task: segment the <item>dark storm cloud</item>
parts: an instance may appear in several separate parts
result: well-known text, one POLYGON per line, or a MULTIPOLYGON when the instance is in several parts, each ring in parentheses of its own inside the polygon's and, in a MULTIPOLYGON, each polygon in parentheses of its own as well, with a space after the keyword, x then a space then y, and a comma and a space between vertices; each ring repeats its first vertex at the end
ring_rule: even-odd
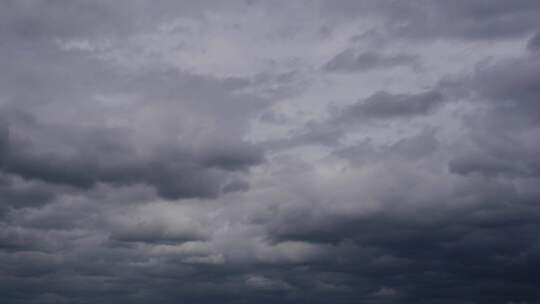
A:
POLYGON ((528 42, 527 46, 531 51, 535 51, 535 52, 540 50, 540 32, 538 33, 536 33, 533 37, 532 36, 528 42))
POLYGON ((227 193, 228 192, 245 191, 249 190, 249 184, 247 181, 241 180, 234 180, 224 186, 223 188, 223 192, 227 193))
MULTIPOLYGON (((377 162, 390 171, 382 183, 388 183, 385 191, 395 191, 396 195, 381 193, 375 195, 390 206, 379 211, 356 214, 321 213, 310 209, 309 205, 278 213, 281 219, 269 221, 270 238, 275 242, 302 241, 340 246, 347 244, 356 249, 340 254, 355 256, 347 262, 328 261, 315 267, 321 271, 331 269, 352 274, 354 284, 385 286, 391 290, 386 299, 380 298, 369 299, 376 303, 413 303, 430 297, 430 303, 510 303, 514 302, 535 303, 540 296, 535 287, 538 283, 528 269, 540 263, 540 252, 535 244, 539 233, 535 224, 540 214, 537 207, 539 192, 528 187, 536 187, 538 178, 538 121, 537 101, 539 97, 537 59, 533 55, 496 63, 486 64, 478 68, 472 78, 463 77, 473 105, 481 105, 483 110, 463 119, 468 135, 462 135, 456 146, 450 147, 448 167, 451 174, 456 174, 459 181, 448 194, 438 198, 435 206, 421 205, 412 198, 413 206, 403 207, 417 183, 428 183, 427 180, 413 182, 419 177, 412 173, 421 168, 441 147, 432 130, 388 146, 374 148, 370 142, 337 153, 367 171, 377 162), (395 161, 408 163, 416 168, 409 171, 394 171, 395 161), (396 174, 405 174, 400 185, 392 181, 396 174), (499 292, 491 292, 495 285, 499 292)), ((378 93, 343 111, 347 117, 394 118, 428 114, 442 102, 441 95, 433 91, 416 95, 396 95, 378 93), (400 104, 396 101, 408 100, 410 96, 414 96, 413 102, 400 104)), ((355 300, 367 299, 367 290, 364 295, 354 294, 355 300)))
POLYGON ((449 163, 449 167, 452 172, 460 174, 479 173, 488 176, 507 175, 526 174, 524 175, 534 174, 535 169, 526 167, 518 168, 515 163, 511 163, 509 159, 497 159, 489 155, 479 153, 478 155, 469 155, 459 158, 453 160, 449 163), (531 171, 533 172, 526 172, 531 171))
POLYGON ((174 244, 192 241, 204 240, 204 236, 200 235, 197 231, 190 233, 171 233, 167 231, 162 227, 158 225, 150 226, 143 226, 139 225, 135 227, 129 227, 126 229, 117 231, 113 231, 110 237, 113 241, 128 242, 157 243, 161 243, 168 244, 166 243, 174 244))
POLYGON ((0 287, 1 303, 338 303, 538 304, 540 282, 533 270, 540 268, 540 208, 540 111, 539 2, 534 0, 380 1, 329 1, 290 3, 280 8, 262 1, 161 1, 7 1, 0 5, 0 287))
POLYGON ((493 65, 489 65, 478 70, 474 80, 477 90, 490 101, 491 101, 496 108, 516 113, 525 118, 527 113, 534 117, 540 113, 540 107, 537 102, 540 93, 540 89, 537 84, 540 79, 540 74, 539 59, 533 56, 511 60, 493 65))
MULTIPOLYGON (((491 186, 482 189, 485 200, 476 205, 457 207, 450 206, 436 209, 420 207, 410 211, 399 210, 370 213, 359 216, 317 216, 306 210, 301 219, 285 218, 274 225, 272 235, 279 240, 300 240, 336 244, 349 244, 354 250, 342 253, 343 263, 330 260, 314 268, 323 271, 332 269, 352 275, 358 284, 364 284, 363 278, 375 286, 391 286, 397 291, 394 300, 403 303, 413 303, 419 299, 436 295, 438 299, 431 299, 435 303, 465 302, 482 303, 498 302, 504 303, 517 299, 532 301, 537 300, 538 292, 535 287, 538 283, 527 267, 540 263, 540 252, 535 244, 539 231, 535 224, 540 214, 535 205, 519 201, 519 197, 502 190, 497 198, 491 186), (492 286, 498 286, 500 292, 490 293, 492 286), (344 258, 350 253, 351 259, 344 258)), ((464 188, 451 199, 458 199, 469 194, 464 188)))
MULTIPOLYGON (((129 143, 120 141, 123 137, 122 131, 113 137, 114 130, 98 130, 88 133, 81 130, 83 134, 71 134, 77 137, 84 135, 86 142, 79 147, 76 140, 66 142, 76 151, 71 155, 64 155, 60 153, 40 152, 40 147, 30 142, 26 143, 5 131, 3 142, 2 170, 29 180, 38 180, 54 184, 62 184, 83 188, 93 187, 97 183, 111 183, 119 186, 139 183, 148 184, 155 187, 160 195, 168 198, 189 197, 214 197, 218 195, 221 185, 225 180, 227 172, 246 170, 249 166, 259 163, 262 159, 261 153, 258 149, 242 142, 205 147, 198 151, 185 151, 170 146, 148 159, 140 158, 133 154, 133 148, 129 143), (105 138, 101 137, 105 132, 109 133, 105 138), (106 137, 114 141, 109 144, 106 137), (93 138, 92 133, 98 136, 93 138)), ((36 126, 44 130, 46 126, 36 126)))
MULTIPOLYGON (((94 187, 98 183, 110 183, 116 185, 148 184, 156 188, 159 195, 167 198, 192 197, 216 197, 232 172, 239 171, 246 172, 249 167, 262 162, 262 151, 238 138, 245 130, 247 118, 229 119, 236 116, 243 116, 265 105, 260 98, 233 92, 239 87, 228 81, 166 70, 162 71, 148 70, 129 76, 102 62, 84 54, 62 51, 53 40, 70 36, 84 37, 91 34, 86 32, 86 26, 70 25, 77 22, 96 22, 96 28, 90 27, 89 31, 101 35, 105 30, 101 26, 121 30, 109 22, 117 22, 131 31, 137 30, 133 25, 125 23, 123 12, 103 4, 72 3, 66 8, 54 2, 50 5, 10 3, 7 9, 5 36, 7 42, 2 60, 5 72, 1 77, 0 85, 3 89, 0 131, 0 167, 3 172, 18 176, 30 181, 41 181, 55 185, 66 185, 86 189, 94 187), (136 151, 140 148, 132 143, 133 133, 129 128, 78 127, 79 120, 89 118, 94 123, 107 117, 109 109, 97 109, 91 96, 113 94, 127 91, 138 96, 128 98, 144 100, 138 105, 161 102, 164 115, 189 111, 196 115, 208 117, 217 123, 219 131, 194 148, 185 143, 174 143, 165 131, 152 156, 140 157, 136 151), (80 20, 62 17, 66 9, 85 16, 80 20), (67 121, 62 121, 66 112, 76 114, 67 121), (43 9, 45 14, 34 14, 43 9), (17 33, 24 30, 29 35, 17 33), (42 120, 56 121, 48 124, 42 120)), ((155 125, 175 124, 172 119, 185 120, 179 117, 159 117, 155 125)), ((139 15, 139 8, 133 7, 139 15)))
POLYGON ((416 94, 395 94, 384 92, 378 92, 362 101, 343 110, 342 119, 386 119, 404 117, 408 117, 420 115, 426 115, 441 105, 443 98, 439 92, 433 91, 429 91, 416 94))
POLYGON ((46 203, 55 197, 55 195, 60 189, 57 187, 38 182, 31 182, 20 179, 10 175, 0 175, 0 203, 1 205, 0 210, 5 207, 19 207, 38 206, 46 203))
POLYGON ((399 66, 413 66, 417 65, 417 59, 415 56, 407 55, 385 55, 374 52, 365 52, 357 54, 352 50, 348 49, 338 54, 327 63, 324 65, 324 69, 331 72, 338 71, 346 72, 365 71, 380 68, 389 68, 399 66))
POLYGON ((468 174, 475 173, 491 176, 513 177, 517 176, 538 178, 540 171, 540 164, 537 156, 540 151, 540 143, 537 139, 540 113, 538 102, 540 91, 538 84, 540 80, 540 71, 537 57, 527 57, 515 59, 479 68, 472 81, 473 86, 472 90, 486 105, 486 111, 483 115, 479 115, 469 122, 472 128, 471 134, 474 139, 467 150, 463 152, 448 164, 451 171, 460 174, 468 174))

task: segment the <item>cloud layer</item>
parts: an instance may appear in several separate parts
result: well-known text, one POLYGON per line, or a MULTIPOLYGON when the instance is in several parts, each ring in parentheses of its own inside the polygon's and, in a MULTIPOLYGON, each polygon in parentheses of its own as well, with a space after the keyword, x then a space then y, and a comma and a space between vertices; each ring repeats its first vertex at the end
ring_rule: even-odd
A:
POLYGON ((388 303, 531 304, 540 302, 539 280, 533 270, 540 267, 540 5, 537 1, 369 1, 293 1, 277 5, 264 1, 141 1, 7 1, 0 5, 0 263, 0 297, 3 303, 388 303))

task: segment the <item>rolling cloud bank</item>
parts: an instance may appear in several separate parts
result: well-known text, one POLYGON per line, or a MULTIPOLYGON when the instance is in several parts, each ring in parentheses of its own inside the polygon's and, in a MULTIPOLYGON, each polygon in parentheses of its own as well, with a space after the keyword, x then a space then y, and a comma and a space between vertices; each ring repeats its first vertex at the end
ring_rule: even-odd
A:
POLYGON ((0 302, 8 304, 45 303, 271 303, 540 304, 540 181, 540 2, 536 0, 421 0, 211 1, 133 0, 107 1, 5 0, 0 6, 0 302))

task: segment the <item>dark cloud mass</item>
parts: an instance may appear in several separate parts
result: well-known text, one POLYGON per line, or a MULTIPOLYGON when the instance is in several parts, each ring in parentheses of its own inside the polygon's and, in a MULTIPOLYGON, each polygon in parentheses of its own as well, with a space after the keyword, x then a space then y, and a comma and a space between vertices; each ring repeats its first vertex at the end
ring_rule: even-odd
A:
POLYGON ((540 268, 540 3, 535 0, 290 1, 278 6, 267 1, 21 1, 0 3, 0 302, 8 304, 45 303, 320 303, 540 304, 540 281, 534 270, 540 268))
POLYGON ((529 49, 533 51, 537 51, 540 50, 540 33, 536 33, 533 37, 530 38, 527 45, 529 49))
POLYGON ((392 94, 385 92, 378 92, 368 98, 361 103, 356 104, 344 110, 345 116, 357 116, 369 118, 388 118, 404 116, 408 116, 423 115, 427 114, 440 104, 442 100, 442 96, 439 92, 430 91, 416 94, 392 94))
POLYGON ((367 52, 355 55, 353 50, 346 50, 337 55, 325 64, 324 68, 329 71, 346 71, 350 72, 357 71, 364 71, 377 68, 386 68, 398 66, 405 66, 410 65, 414 66, 416 63, 416 57, 409 55, 382 55, 375 52, 367 52))

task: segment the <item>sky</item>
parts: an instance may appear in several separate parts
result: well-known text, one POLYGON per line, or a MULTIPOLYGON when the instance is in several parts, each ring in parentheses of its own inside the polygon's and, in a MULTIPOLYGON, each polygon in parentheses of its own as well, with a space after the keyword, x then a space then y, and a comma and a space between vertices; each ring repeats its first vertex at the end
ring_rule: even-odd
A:
POLYGON ((0 302, 8 304, 89 303, 238 304, 242 303, 493 304, 540 304, 540 89, 540 2, 536 0, 364 0, 224 1, 122 0, 114 1, 4 0, 0 4, 0 302))

